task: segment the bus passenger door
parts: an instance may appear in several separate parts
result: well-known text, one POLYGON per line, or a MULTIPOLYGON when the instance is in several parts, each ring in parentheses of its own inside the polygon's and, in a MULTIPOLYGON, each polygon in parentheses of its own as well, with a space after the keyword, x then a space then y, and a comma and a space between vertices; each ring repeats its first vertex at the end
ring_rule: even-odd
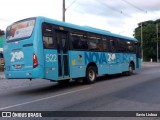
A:
POLYGON ((42 26, 43 41, 44 55, 44 75, 45 73, 44 78, 46 79, 53 80, 57 80, 58 78, 58 56, 56 46, 56 42, 54 38, 54 32, 51 24, 45 23, 43 23, 42 26))
POLYGON ((59 79, 62 79, 69 78, 69 73, 68 58, 68 52, 69 44, 68 40, 69 42, 68 37, 68 32, 64 31, 56 30, 55 33, 55 39, 57 43, 57 47, 58 59, 58 73, 59 79))

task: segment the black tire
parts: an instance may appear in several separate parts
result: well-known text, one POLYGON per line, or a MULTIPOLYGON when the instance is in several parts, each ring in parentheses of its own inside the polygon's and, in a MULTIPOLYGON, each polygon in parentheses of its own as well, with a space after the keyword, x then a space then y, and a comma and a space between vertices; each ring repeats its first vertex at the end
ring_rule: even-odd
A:
POLYGON ((127 71, 123 73, 125 76, 129 76, 133 74, 133 64, 130 64, 128 68, 128 71, 127 71))
POLYGON ((97 71, 96 67, 92 66, 89 66, 87 69, 86 73, 86 77, 83 81, 85 82, 83 83, 90 84, 91 84, 95 82, 97 77, 97 71))
POLYGON ((133 69, 134 71, 133 64, 131 64, 130 63, 129 68, 128 74, 129 76, 133 74, 133 69))

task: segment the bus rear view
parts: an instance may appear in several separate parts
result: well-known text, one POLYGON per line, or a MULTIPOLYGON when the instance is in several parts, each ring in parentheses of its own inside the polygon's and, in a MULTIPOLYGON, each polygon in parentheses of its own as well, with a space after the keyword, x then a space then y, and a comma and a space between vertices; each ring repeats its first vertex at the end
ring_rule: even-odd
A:
POLYGON ((34 41, 38 39, 34 31, 36 24, 36 18, 28 18, 30 19, 25 19, 14 23, 6 28, 6 41, 4 47, 5 68, 5 72, 6 78, 13 78, 11 79, 18 78, 26 78, 30 79, 40 77, 43 75, 41 66, 38 61, 37 54, 37 49, 35 49, 35 46, 34 41))

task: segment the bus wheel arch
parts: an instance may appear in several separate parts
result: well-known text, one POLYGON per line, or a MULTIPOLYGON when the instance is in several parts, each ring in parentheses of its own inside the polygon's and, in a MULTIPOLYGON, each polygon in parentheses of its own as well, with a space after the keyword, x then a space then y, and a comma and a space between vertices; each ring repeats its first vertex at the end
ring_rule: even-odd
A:
POLYGON ((132 69, 135 70, 135 64, 132 60, 129 65, 130 65, 134 68, 132 69))
POLYGON ((124 75, 129 76, 133 74, 133 70, 135 70, 135 63, 132 61, 130 61, 128 68, 129 69, 125 72, 123 72, 124 75))
POLYGON ((86 78, 82 81, 87 84, 91 84, 95 82, 98 74, 98 69, 97 65, 93 62, 92 62, 88 64, 86 68, 86 78))

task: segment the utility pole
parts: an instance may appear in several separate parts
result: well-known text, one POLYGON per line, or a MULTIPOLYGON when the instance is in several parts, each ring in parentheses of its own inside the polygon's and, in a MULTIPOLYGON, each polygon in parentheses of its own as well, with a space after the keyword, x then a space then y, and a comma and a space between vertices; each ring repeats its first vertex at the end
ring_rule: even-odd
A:
POLYGON ((157 62, 159 62, 159 45, 158 40, 159 42, 158 37, 159 39, 158 32, 158 22, 156 25, 157 37, 157 62))
POLYGON ((143 26, 142 25, 143 25, 141 21, 141 48, 142 61, 143 63, 143 26))
POLYGON ((65 4, 65 0, 63 0, 63 1, 62 5, 63 3, 62 11, 62 19, 65 23, 65 10, 66 12, 65 4))
POLYGON ((63 5, 62 10, 62 15, 63 15, 62 19, 65 23, 65 12, 78 0, 74 0, 68 7, 65 7, 65 0, 63 0, 63 1, 62 5, 63 3, 62 7, 63 5))

